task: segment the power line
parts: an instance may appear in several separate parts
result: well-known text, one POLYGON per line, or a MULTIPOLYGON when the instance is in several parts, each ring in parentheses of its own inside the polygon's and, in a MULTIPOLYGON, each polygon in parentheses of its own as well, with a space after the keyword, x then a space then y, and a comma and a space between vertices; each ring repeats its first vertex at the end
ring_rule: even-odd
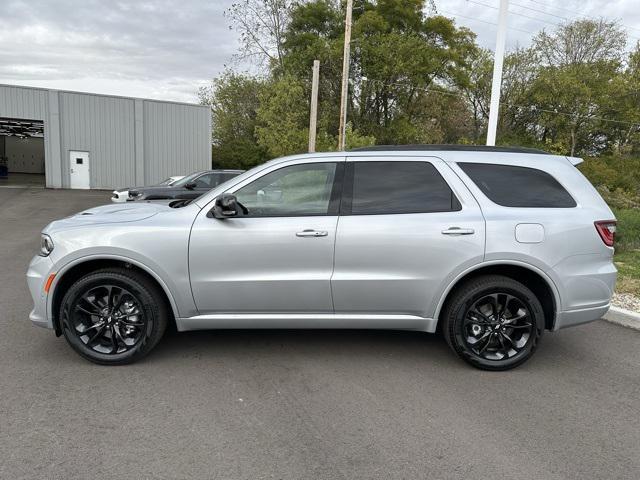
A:
MULTIPOLYGON (((563 24, 554 22, 544 19, 524 14, 519 12, 515 12, 510 10, 509 12, 510 14, 540 22, 558 27, 563 24)), ((513 5, 531 10, 545 14, 550 15, 557 18, 562 19, 567 22, 570 22, 571 20, 567 18, 545 12, 518 4, 512 3, 513 5)), ((465 0, 469 3, 472 3, 481 6, 495 10, 498 10, 498 7, 484 3, 473 0, 465 0)), ((632 35, 627 34, 627 37, 634 40, 640 40, 640 38, 632 35)), ((621 24, 626 28, 633 28, 626 25, 621 24)))
MULTIPOLYGON (((498 26, 498 23, 492 22, 478 18, 471 17, 451 12, 448 12, 440 9, 439 12, 447 15, 466 19, 483 23, 494 26, 498 26)), ((536 32, 531 31, 522 29, 515 27, 508 26, 507 28, 511 30, 517 31, 530 34, 535 34, 536 32)))
MULTIPOLYGON (((517 12, 509 11, 510 14, 526 18, 555 26, 560 26, 560 24, 543 19, 538 18, 517 12)), ((473 0, 465 0, 469 3, 471 3, 488 8, 498 10, 498 7, 484 3, 473 0)))
MULTIPOLYGON (((427 93, 436 93, 449 96, 453 96, 466 99, 465 95, 461 92, 436 89, 432 87, 416 87, 398 82, 386 82, 381 80, 373 79, 367 77, 367 82, 379 83, 386 85, 391 85, 403 87, 409 87, 427 93)), ((559 115, 573 117, 572 113, 555 110, 545 109, 530 105, 511 104, 507 104, 508 107, 515 108, 521 108, 559 115)), ((611 123, 622 124, 631 126, 640 127, 640 123, 621 120, 609 119, 604 117, 592 116, 584 119, 591 121, 599 121, 611 123)))
MULTIPOLYGON (((578 17, 585 18, 590 18, 589 16, 577 11, 549 4, 541 1, 535 0, 528 0, 529 2, 546 7, 566 12, 578 17)), ((627 28, 629 28, 640 32, 640 28, 624 24, 620 24, 627 28)))
POLYGON ((553 14, 553 13, 546 12, 546 11, 523 5, 517 3, 511 2, 511 5, 529 10, 537 13, 541 13, 545 15, 552 16, 552 17, 560 19, 564 21, 571 21, 569 18, 553 14))

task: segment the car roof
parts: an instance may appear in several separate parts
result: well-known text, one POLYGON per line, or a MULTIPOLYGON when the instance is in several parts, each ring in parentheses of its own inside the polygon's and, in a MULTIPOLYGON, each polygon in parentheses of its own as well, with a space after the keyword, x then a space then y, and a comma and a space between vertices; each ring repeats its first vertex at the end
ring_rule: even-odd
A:
POLYGON ((409 151, 413 152, 418 151, 432 152, 436 151, 475 152, 520 153, 537 154, 550 155, 550 153, 539 149, 523 147, 507 146, 489 146, 467 145, 421 144, 411 144, 407 145, 380 145, 361 147, 350 150, 352 152, 378 152, 382 151, 387 152, 409 151))
POLYGON ((480 163, 494 163, 500 160, 517 161, 525 164, 534 164, 543 159, 548 159, 565 162, 569 162, 575 166, 583 162, 581 158, 558 155, 541 150, 523 147, 494 147, 470 145, 379 145, 338 152, 320 152, 300 154, 277 158, 265 163, 264 165, 277 164, 289 160, 302 160, 306 158, 321 158, 346 157, 352 158, 363 157, 386 157, 390 161, 401 160, 408 155, 415 157, 436 157, 446 162, 453 162, 470 161, 480 163))

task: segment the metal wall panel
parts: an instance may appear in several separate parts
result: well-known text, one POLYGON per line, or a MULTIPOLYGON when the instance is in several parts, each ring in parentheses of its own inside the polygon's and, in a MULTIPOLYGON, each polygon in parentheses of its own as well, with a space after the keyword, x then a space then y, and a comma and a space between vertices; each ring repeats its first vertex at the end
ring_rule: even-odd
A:
POLYGON ((107 188, 131 186, 135 183, 135 162, 134 101, 130 99, 74 93, 60 92, 60 104, 63 187, 69 187, 69 151, 89 151, 89 157, 91 188, 107 188))
POLYGON ((17 119, 44 120, 47 114, 47 102, 48 104, 47 90, 43 89, 28 88, 0 85, 0 117, 13 118, 17 119))
POLYGON ((209 107, 160 101, 4 85, 0 85, 0 117, 39 120, 44 121, 46 186, 56 188, 69 188, 69 151, 88 151, 90 156, 91 188, 113 188, 155 183, 171 175, 184 175, 197 170, 208 169, 211 165, 211 117, 209 107))
POLYGON ((210 122, 211 116, 209 107, 196 106, 146 100, 144 100, 144 136, 145 182, 149 184, 157 182, 171 175, 185 175, 191 172, 211 168, 211 133, 210 122))

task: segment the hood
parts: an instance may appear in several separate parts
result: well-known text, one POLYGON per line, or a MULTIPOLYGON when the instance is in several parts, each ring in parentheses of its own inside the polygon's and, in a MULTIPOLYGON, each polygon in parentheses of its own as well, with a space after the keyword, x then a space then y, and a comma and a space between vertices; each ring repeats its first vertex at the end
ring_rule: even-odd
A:
POLYGON ((158 185, 156 186, 134 187, 129 188, 129 191, 133 191, 143 193, 147 193, 153 191, 161 191, 172 190, 180 187, 173 187, 169 185, 158 185))
POLYGON ((69 217, 53 222, 46 227, 44 231, 47 232, 68 228, 91 225, 115 223, 123 223, 141 221, 164 211, 169 211, 172 209, 167 204, 159 203, 123 203, 121 204, 113 204, 96 207, 78 213, 69 217))

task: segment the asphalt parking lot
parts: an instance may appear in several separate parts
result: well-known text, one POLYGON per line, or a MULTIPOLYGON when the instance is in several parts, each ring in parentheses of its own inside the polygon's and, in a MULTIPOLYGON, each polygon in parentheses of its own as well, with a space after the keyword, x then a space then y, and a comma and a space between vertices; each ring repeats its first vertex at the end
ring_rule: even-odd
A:
POLYGON ((494 373, 477 371, 458 360, 439 337, 420 333, 343 331, 249 331, 193 332, 169 335, 146 360, 127 367, 101 367, 86 362, 50 331, 31 326, 28 317, 31 303, 24 276, 29 261, 39 247, 39 230, 52 220, 108 201, 109 193, 0 188, 0 478, 87 478, 354 479, 358 478, 403 479, 433 478, 640 479, 640 332, 601 321, 545 336, 534 359, 513 372, 494 373))

